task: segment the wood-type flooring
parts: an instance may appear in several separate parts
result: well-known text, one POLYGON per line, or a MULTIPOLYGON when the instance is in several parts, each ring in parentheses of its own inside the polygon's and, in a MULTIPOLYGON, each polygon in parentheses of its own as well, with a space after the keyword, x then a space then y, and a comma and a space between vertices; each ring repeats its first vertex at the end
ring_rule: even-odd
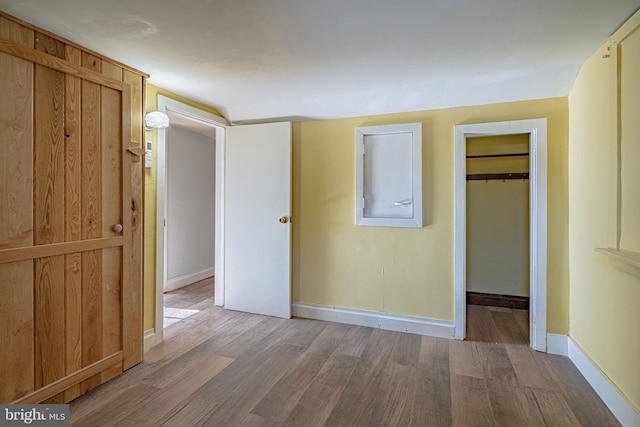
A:
POLYGON ((213 279, 208 279, 166 295, 165 306, 201 311, 166 328, 164 343, 146 352, 143 363, 71 402, 71 425, 83 426, 342 426, 615 426, 619 423, 567 357, 539 353, 529 348, 526 311, 490 307, 468 306, 468 340, 458 341, 306 319, 282 319, 229 311, 213 305, 213 279))

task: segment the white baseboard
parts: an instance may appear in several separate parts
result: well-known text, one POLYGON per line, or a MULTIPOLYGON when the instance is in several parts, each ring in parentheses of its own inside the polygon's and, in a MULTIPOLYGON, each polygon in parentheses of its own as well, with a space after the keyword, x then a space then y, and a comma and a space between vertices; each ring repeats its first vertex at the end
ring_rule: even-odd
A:
POLYGON ((634 408, 634 407, 610 380, 577 345, 570 337, 568 340, 568 355, 570 359, 623 426, 640 426, 640 412, 634 408))
POLYGON ((358 309, 331 306, 293 301, 292 306, 293 316, 318 320, 322 320, 402 332, 452 339, 454 335, 454 322, 418 317, 401 315, 358 309))
POLYGON ((214 266, 195 272, 183 275, 168 279, 165 287, 164 292, 172 291, 178 289, 182 287, 210 277, 214 275, 214 266))
POLYGON ((547 334, 547 349, 548 353, 560 355, 568 357, 603 401, 623 426, 640 426, 640 414, 618 389, 609 379, 577 345, 571 338, 565 335, 551 334, 547 334))
POLYGON ((161 334, 156 333, 155 329, 151 329, 144 333, 143 349, 145 352, 153 347, 154 347, 162 342, 162 338, 161 334))
POLYGON ((547 333, 547 353, 564 356, 568 356, 568 336, 564 335, 557 334, 553 334, 547 333))

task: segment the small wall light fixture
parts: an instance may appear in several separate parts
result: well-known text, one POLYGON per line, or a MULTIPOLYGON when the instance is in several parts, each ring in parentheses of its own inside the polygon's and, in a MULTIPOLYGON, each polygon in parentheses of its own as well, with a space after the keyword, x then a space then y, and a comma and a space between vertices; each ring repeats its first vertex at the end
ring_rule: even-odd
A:
POLYGON ((145 116, 145 124, 147 130, 158 129, 164 129, 169 127, 169 117, 165 113, 158 111, 148 112, 145 116))

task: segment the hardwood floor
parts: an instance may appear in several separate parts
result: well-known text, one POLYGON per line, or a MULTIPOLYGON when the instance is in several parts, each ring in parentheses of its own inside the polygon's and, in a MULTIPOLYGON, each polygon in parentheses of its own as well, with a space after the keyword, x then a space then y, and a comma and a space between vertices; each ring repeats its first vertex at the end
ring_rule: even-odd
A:
MULTIPOLYGON (((72 426, 196 426, 467 426, 474 425, 509 426, 597 426, 620 425, 568 358, 534 352, 525 344, 496 344, 480 329, 478 341, 457 341, 334 323, 302 319, 287 320, 230 311, 213 306, 212 280, 166 296, 171 306, 201 311, 166 328, 164 343, 148 351, 143 362, 112 381, 102 385, 71 403, 72 426)), ((498 310, 488 315, 501 317, 498 310)), ((518 335, 517 328, 507 333, 518 335)))
POLYGON ((467 304, 467 340, 481 342, 508 344, 516 344, 529 345, 530 340, 529 335, 529 310, 481 305, 477 305, 467 304))
POLYGON ((210 277, 185 287, 164 294, 164 329, 198 312, 204 308, 209 308, 213 306, 213 296, 214 278, 210 277))

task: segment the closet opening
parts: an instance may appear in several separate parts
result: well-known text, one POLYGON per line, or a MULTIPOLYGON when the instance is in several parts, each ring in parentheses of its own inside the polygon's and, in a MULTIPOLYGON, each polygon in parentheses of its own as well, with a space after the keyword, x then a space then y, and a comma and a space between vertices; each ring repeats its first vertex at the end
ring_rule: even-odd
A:
POLYGON ((529 133, 518 134, 483 136, 470 136, 466 138, 466 297, 467 340, 530 345, 529 309, 530 305, 530 232, 529 133))

